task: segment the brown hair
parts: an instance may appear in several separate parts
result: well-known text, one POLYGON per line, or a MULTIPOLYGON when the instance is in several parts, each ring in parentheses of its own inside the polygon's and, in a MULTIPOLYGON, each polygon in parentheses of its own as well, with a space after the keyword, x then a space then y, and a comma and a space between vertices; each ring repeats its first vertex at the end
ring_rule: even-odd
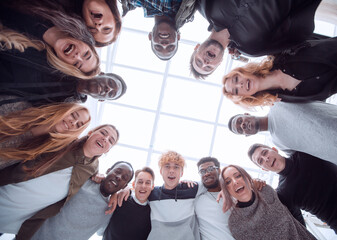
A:
MULTIPOLYGON (((85 143, 88 140, 89 136, 88 134, 80 139, 77 139, 70 144, 66 147, 56 152, 49 154, 45 154, 39 155, 37 159, 34 160, 35 163, 31 164, 33 166, 25 166, 24 169, 30 176, 37 176, 42 174, 52 165, 66 154, 71 151, 74 151, 83 147, 85 143)), ((89 131, 94 132, 106 126, 111 127, 117 131, 117 135, 119 136, 117 129, 112 125, 110 124, 105 124, 97 127, 89 131)), ((100 157, 101 156, 96 156, 92 159, 94 160, 100 157)))
POLYGON ((94 56, 97 60, 96 67, 92 71, 85 73, 80 70, 76 67, 63 61, 57 57, 53 49, 42 41, 41 40, 31 39, 25 35, 8 28, 4 27, 0 24, 0 50, 4 51, 8 49, 12 49, 13 48, 18 50, 23 53, 27 47, 32 47, 39 51, 46 49, 47 61, 56 69, 67 75, 72 76, 83 79, 90 79, 100 73, 100 60, 98 55, 95 49, 92 45, 88 44, 88 46, 92 51, 94 56))
POLYGON ((247 153, 251 161, 259 167, 262 167, 259 165, 254 161, 253 162, 252 156, 256 150, 257 149, 261 147, 264 148, 270 148, 269 146, 258 143, 254 143, 256 144, 251 145, 247 153))
POLYGON ((206 74, 201 74, 194 69, 193 64, 194 59, 196 52, 196 51, 195 49, 191 56, 190 61, 190 72, 194 77, 195 79, 200 80, 206 80, 204 79, 212 73, 206 74))
POLYGON ((53 104, 29 108, 22 111, 14 112, 5 116, 0 116, 0 143, 8 140, 12 137, 21 135, 31 130, 32 128, 45 125, 48 126, 46 134, 34 137, 27 142, 25 142, 16 147, 3 148, 0 152, 0 157, 6 159, 13 159, 25 161, 32 160, 43 153, 49 153, 56 152, 66 147, 78 137, 90 123, 90 117, 88 122, 87 122, 77 130, 65 133, 59 133, 53 132, 53 129, 57 123, 61 121, 64 117, 75 111, 84 110, 89 113, 88 109, 78 104, 70 103, 65 103, 61 104, 53 104))
MULTIPOLYGON (((250 109, 257 106, 271 106, 276 100, 278 95, 273 95, 266 91, 262 91, 258 92, 251 96, 238 96, 231 93, 226 92, 225 86, 223 88, 223 94, 235 103, 245 108, 250 109)), ((223 84, 225 84, 227 80, 232 78, 235 74, 244 75, 253 75, 260 78, 265 78, 269 74, 272 67, 273 67, 273 63, 274 57, 270 56, 264 59, 261 63, 256 63, 254 62, 246 64, 245 66, 236 68, 223 77, 223 84)))
POLYGON ((107 46, 115 42, 121 30, 122 22, 122 21, 119 10, 118 11, 117 0, 105 0, 107 5, 108 5, 112 13, 115 23, 114 36, 112 40, 106 43, 103 43, 95 41, 95 46, 98 47, 102 47, 107 46))
POLYGON ((161 155, 160 160, 158 162, 159 168, 161 168, 166 164, 170 162, 177 164, 183 168, 185 165, 185 161, 183 157, 178 153, 174 151, 169 151, 161 155))
POLYGON ((225 171, 230 167, 232 167, 236 169, 241 175, 245 182, 247 186, 250 186, 255 194, 259 193, 258 192, 253 183, 253 181, 251 177, 242 167, 235 165, 227 165, 221 172, 220 183, 224 198, 224 204, 226 204, 226 208, 229 209, 233 207, 234 207, 235 203, 233 198, 228 191, 227 186, 225 182, 225 180, 223 176, 225 171))
POLYGON ((152 177, 153 183, 154 185, 155 176, 154 171, 149 167, 143 167, 142 169, 138 169, 135 173, 135 179, 136 179, 138 175, 142 172, 144 172, 149 173, 152 177))

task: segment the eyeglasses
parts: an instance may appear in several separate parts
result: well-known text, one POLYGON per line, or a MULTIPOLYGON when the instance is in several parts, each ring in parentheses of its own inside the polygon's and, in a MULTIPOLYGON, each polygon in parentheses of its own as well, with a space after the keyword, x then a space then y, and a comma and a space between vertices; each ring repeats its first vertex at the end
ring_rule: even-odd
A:
POLYGON ((217 169, 219 168, 216 166, 210 166, 205 169, 203 169, 199 170, 199 174, 202 176, 203 176, 207 173, 205 172, 209 173, 213 172, 216 168, 217 169))

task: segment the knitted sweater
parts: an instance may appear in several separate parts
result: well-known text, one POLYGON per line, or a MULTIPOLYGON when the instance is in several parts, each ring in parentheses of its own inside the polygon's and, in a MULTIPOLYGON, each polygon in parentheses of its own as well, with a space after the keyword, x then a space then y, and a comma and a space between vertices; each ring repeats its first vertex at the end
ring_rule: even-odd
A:
POLYGON ((275 191, 271 187, 267 185, 262 190, 251 205, 243 208, 234 208, 229 218, 229 227, 233 237, 237 240, 243 239, 244 240, 262 240, 279 240, 306 240, 315 239, 315 237, 308 232, 303 225, 298 222, 290 213, 286 207, 280 202, 275 191))

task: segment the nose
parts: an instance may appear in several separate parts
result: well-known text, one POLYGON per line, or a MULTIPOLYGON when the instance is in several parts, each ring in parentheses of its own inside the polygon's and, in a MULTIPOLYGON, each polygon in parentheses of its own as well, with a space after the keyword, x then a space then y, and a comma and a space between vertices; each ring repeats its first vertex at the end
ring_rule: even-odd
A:
POLYGON ((74 59, 76 59, 80 61, 82 61, 82 57, 80 53, 78 52, 77 51, 74 55, 74 59))
POLYGON ((78 119, 71 119, 70 122, 72 126, 74 126, 78 123, 78 119))
POLYGON ((95 23, 95 28, 99 31, 100 31, 102 27, 101 23, 95 23))
POLYGON ((246 122, 243 121, 241 125, 241 128, 245 130, 247 127, 247 126, 246 122))

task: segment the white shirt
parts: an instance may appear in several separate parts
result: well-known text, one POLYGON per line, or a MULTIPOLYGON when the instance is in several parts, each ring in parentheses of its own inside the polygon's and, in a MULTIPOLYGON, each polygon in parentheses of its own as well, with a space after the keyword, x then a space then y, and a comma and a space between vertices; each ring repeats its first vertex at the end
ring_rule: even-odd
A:
POLYGON ((64 169, 41 176, 37 178, 14 184, 10 184, 0 187, 0 233, 10 233, 17 234, 23 222, 33 216, 37 212, 42 209, 61 200, 67 196, 69 189, 69 184, 73 167, 64 169))
POLYGON ((219 204, 216 200, 217 196, 219 192, 208 192, 208 191, 196 198, 195 203, 195 210, 199 224, 199 228, 202 240, 234 240, 229 229, 228 224, 228 219, 230 215, 230 211, 223 213, 222 209, 223 203, 223 199, 220 199, 219 204))

